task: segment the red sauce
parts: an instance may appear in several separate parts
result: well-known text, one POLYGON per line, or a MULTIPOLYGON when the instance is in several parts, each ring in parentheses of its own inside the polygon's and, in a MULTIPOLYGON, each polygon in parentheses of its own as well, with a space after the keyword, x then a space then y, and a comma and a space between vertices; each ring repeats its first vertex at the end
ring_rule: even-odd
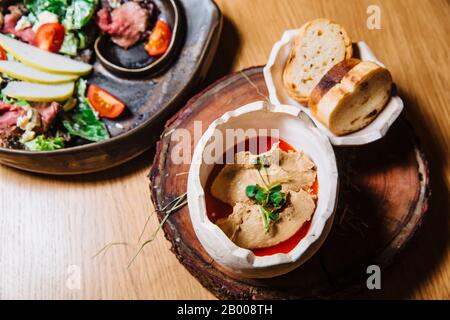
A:
POLYGON ((288 253, 295 248, 300 241, 305 237, 309 229, 310 225, 310 221, 306 221, 303 225, 292 237, 276 245, 270 247, 258 249, 252 249, 253 253, 257 256, 264 256, 271 255, 279 253, 288 253))
POLYGON ((208 218, 214 223, 221 218, 225 218, 232 213, 233 209, 230 205, 221 201, 213 196, 210 191, 211 189, 212 183, 224 166, 224 164, 216 164, 213 169, 207 180, 205 188, 206 192, 205 193, 205 199, 208 218))
MULTIPOLYGON (((233 210, 232 206, 221 201, 212 196, 210 192, 212 183, 224 166, 224 164, 216 164, 213 169, 207 180, 205 188, 206 191, 205 196, 207 213, 210 220, 214 223, 219 219, 224 218, 231 214, 233 210)), ((280 149, 286 152, 290 151, 297 152, 295 148, 285 141, 283 140, 272 137, 259 137, 252 140, 248 139, 242 143, 235 145, 233 152, 236 153, 242 151, 249 151, 253 153, 258 154, 269 151, 274 143, 279 142, 280 149), (256 150, 249 150, 255 147, 256 145, 256 150)), ((254 249, 253 251, 256 256, 265 256, 280 253, 287 253, 294 249, 297 245, 306 235, 310 226, 310 221, 308 221, 290 238, 287 240, 274 246, 258 249, 254 249)), ((309 191, 311 194, 318 195, 318 180, 316 180, 309 191)), ((225 160, 225 153, 222 159, 225 160)))

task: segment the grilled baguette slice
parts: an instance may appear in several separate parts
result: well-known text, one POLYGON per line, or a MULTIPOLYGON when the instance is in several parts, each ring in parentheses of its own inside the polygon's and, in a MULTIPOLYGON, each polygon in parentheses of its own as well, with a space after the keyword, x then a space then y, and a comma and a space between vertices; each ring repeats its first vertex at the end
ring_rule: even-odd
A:
POLYGON ((339 136, 347 134, 361 129, 370 124, 383 109, 391 97, 392 79, 390 72, 386 69, 373 62, 353 59, 344 61, 332 67, 313 90, 308 106, 317 119, 318 119, 335 134, 339 136))
POLYGON ((294 45, 285 67, 283 75, 283 82, 285 87, 293 98, 303 103, 307 103, 310 93, 327 71, 334 65, 345 59, 351 58, 352 54, 352 43, 345 30, 339 25, 327 19, 315 19, 303 25, 294 41, 294 45))

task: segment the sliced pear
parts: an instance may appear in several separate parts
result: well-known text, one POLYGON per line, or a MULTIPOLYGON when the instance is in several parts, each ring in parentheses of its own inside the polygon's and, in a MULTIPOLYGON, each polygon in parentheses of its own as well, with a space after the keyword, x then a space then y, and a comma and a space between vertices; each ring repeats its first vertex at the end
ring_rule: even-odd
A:
POLYGON ((11 77, 20 80, 39 83, 48 84, 55 84, 75 81, 78 77, 77 75, 61 74, 57 74, 45 72, 28 66, 22 63, 14 61, 0 61, 0 72, 6 74, 11 77))
POLYGON ((11 54, 18 60, 31 67, 47 72, 61 74, 70 74, 83 75, 88 73, 92 70, 92 66, 86 63, 74 60, 64 56, 46 51, 14 39, 0 33, 0 44, 5 50, 11 54))
POLYGON ((17 99, 23 99, 28 101, 45 102, 60 101, 64 101, 68 99, 73 95, 74 89, 74 82, 59 84, 41 84, 26 82, 14 81, 10 81, 7 85, 2 91, 2 93, 9 97, 17 99))

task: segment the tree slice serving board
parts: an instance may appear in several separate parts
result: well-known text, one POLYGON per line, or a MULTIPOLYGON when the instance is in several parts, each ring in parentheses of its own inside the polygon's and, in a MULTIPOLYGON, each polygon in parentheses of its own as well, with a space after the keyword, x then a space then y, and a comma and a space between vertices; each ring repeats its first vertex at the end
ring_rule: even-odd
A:
MULTIPOLYGON (((388 134, 383 139, 365 146, 335 148, 340 178, 338 204, 333 227, 323 246, 311 259, 297 269, 285 275, 270 279, 243 279, 230 274, 208 256, 197 239, 192 227, 187 206, 172 214, 164 226, 165 237, 172 243, 172 250, 183 265, 209 290, 220 299, 263 299, 343 297, 353 294, 366 281, 368 265, 377 264, 382 268, 386 267, 411 238, 418 227, 427 209, 430 194, 427 162, 408 122, 402 116, 391 128, 388 134)), ((176 142, 171 142, 170 136, 174 129, 186 129, 194 136, 194 121, 202 121, 204 132, 211 122, 226 112, 251 102, 266 99, 267 93, 261 68, 252 68, 223 78, 196 96, 166 124, 166 130, 158 144, 153 166, 150 173, 152 198, 155 208, 162 208, 173 199, 186 192, 189 164, 177 165, 173 164, 169 155, 176 142)), ((158 212, 159 219, 164 218, 164 213, 158 212)), ((194 141, 191 147, 194 152, 194 141)))

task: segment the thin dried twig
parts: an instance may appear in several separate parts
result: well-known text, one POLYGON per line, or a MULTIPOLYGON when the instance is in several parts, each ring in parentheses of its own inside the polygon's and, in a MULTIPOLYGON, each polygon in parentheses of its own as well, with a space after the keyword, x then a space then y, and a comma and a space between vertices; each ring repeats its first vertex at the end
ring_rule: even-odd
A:
POLYGON ((100 255, 102 253, 103 253, 103 257, 109 249, 114 246, 123 245, 127 246, 129 244, 126 242, 112 242, 107 244, 102 248, 94 255, 91 258, 93 259, 100 255))
POLYGON ((187 193, 185 193, 169 202, 165 207, 158 211, 165 212, 165 216, 164 217, 158 226, 158 227, 154 232, 151 237, 142 244, 136 253, 129 262, 127 268, 129 268, 134 261, 144 248, 147 244, 151 243, 156 237, 158 233, 162 228, 163 226, 170 216, 170 215, 187 204, 187 193))
POLYGON ((270 103, 269 98, 261 92, 255 83, 242 71, 240 71, 240 73, 255 90, 256 90, 257 94, 264 98, 264 100, 270 103))

